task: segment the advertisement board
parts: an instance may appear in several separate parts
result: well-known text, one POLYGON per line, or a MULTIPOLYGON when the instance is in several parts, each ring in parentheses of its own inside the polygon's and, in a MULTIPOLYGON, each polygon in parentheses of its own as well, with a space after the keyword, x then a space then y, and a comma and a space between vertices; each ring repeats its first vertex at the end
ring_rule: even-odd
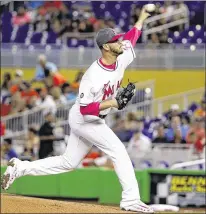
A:
POLYGON ((169 174, 171 173, 164 174, 160 173, 156 172, 158 173, 150 173, 151 183, 151 188, 150 203, 161 204, 168 204, 183 207, 205 207, 206 201, 205 197, 206 189, 206 179, 205 175, 195 175, 190 173, 186 174, 169 174))

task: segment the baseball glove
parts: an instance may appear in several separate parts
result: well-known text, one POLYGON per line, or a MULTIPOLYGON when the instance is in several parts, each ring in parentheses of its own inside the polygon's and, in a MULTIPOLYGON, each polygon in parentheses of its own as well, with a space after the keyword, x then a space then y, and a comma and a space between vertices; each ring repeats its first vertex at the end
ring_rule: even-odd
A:
POLYGON ((118 105, 118 110, 120 110, 124 108, 125 108, 125 107, 132 98, 134 94, 135 90, 135 86, 134 84, 130 82, 125 89, 124 87, 123 90, 119 93, 117 94, 116 98, 118 105))

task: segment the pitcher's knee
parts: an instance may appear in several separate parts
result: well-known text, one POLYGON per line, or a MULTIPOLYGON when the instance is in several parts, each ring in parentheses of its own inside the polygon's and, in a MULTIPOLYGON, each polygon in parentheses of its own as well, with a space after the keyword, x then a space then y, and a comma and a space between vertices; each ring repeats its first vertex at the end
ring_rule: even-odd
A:
POLYGON ((61 156, 62 160, 62 163, 65 169, 71 170, 76 168, 77 167, 79 163, 75 162, 77 161, 72 161, 68 159, 68 158, 63 155, 61 156))
POLYGON ((113 151, 111 156, 113 160, 114 159, 124 159, 122 158, 126 156, 127 158, 128 156, 128 154, 124 145, 122 143, 121 145, 117 145, 119 146, 113 149, 115 150, 113 151))

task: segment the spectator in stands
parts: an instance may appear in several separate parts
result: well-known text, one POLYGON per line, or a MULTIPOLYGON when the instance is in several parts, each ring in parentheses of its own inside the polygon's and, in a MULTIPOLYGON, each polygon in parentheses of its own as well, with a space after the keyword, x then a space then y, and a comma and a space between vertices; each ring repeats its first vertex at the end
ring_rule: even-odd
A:
MULTIPOLYGON (((134 112, 130 112, 127 114, 127 118, 125 122, 125 128, 128 130, 135 130, 136 128, 139 124, 137 120, 137 117, 135 113, 134 112)), ((137 127, 141 130, 142 130, 142 127, 137 127)))
MULTIPOLYGON (((184 4, 184 1, 177 1, 175 7, 177 8, 175 9, 180 9, 182 10, 181 13, 179 13, 173 16, 173 21, 176 21, 181 19, 188 18, 189 12, 188 8, 186 4, 184 4)), ((183 31, 185 24, 181 24, 177 26, 176 26, 171 29, 173 31, 179 31, 179 32, 183 31)))
POLYGON ((171 20, 171 16, 173 13, 175 9, 175 7, 172 3, 172 1, 165 1, 163 6, 160 8, 160 12, 163 13, 167 14, 168 15, 167 20, 167 21, 170 20, 171 20))
POLYGON ((15 74, 14 78, 12 82, 12 86, 10 88, 10 92, 12 96, 12 98, 14 98, 13 96, 17 97, 21 96, 21 91, 24 90, 25 86, 24 84, 25 82, 23 79, 23 71, 18 69, 15 72, 15 74))
POLYGON ((87 154, 82 162, 82 166, 87 167, 91 166, 95 166, 95 164, 94 160, 100 157, 101 157, 102 152, 98 149, 95 147, 93 147, 88 154, 87 154))
POLYGON ((37 106, 41 108, 44 108, 50 110, 54 113, 56 112, 56 104, 52 96, 50 95, 48 95, 48 90, 46 89, 40 89, 39 93, 39 97, 36 103, 37 106))
POLYGON ((111 124, 112 130, 116 133, 118 131, 122 131, 120 130, 125 129, 125 122, 124 120, 118 112, 117 112, 115 113, 114 113, 112 117, 111 124))
POLYGON ((16 113, 25 111, 27 108, 26 103, 26 99, 22 99, 21 93, 19 90, 13 94, 11 98, 11 111, 10 113, 14 114, 16 113))
POLYGON ((166 115, 168 119, 168 121, 166 122, 170 123, 173 116, 174 118, 176 116, 181 117, 179 105, 177 104, 172 104, 169 111, 166 113, 166 115))
POLYGON ((153 45, 151 46, 152 48, 155 44, 155 47, 159 46, 160 43, 158 35, 159 34, 153 33, 151 35, 151 40, 149 42, 148 46, 153 45))
POLYGON ((4 139, 4 142, 2 146, 3 154, 3 158, 7 160, 8 162, 11 158, 15 158, 13 157, 17 158, 18 156, 16 152, 12 147, 12 139, 10 138, 6 138, 8 139, 4 139))
POLYGON ((7 103, 7 101, 6 101, 8 97, 9 99, 10 95, 10 88, 12 84, 12 78, 10 73, 8 72, 4 74, 3 81, 1 88, 1 103, 7 103))
POLYGON ((102 17, 100 18, 96 21, 94 25, 95 31, 96 32, 97 32, 101 29, 106 28, 105 20, 106 19, 102 17))
POLYGON ((28 149, 26 145, 24 148, 24 151, 19 155, 19 159, 22 160, 32 161, 36 160, 34 156, 34 153, 32 148, 30 149, 29 147, 28 149))
POLYGON ((105 23, 107 26, 108 27, 114 29, 116 33, 121 33, 121 28, 117 25, 116 24, 114 19, 112 18, 108 18, 110 19, 107 19, 105 23))
POLYGON ((173 140, 168 143, 179 144, 185 144, 186 142, 184 139, 180 130, 176 130, 174 136, 173 140))
POLYGON ((183 126, 181 123, 180 117, 178 116, 173 116, 171 120, 171 124, 167 131, 166 132, 166 137, 168 141, 173 141, 176 135, 179 137, 179 130, 180 132, 181 137, 182 135, 183 140, 185 140, 187 133, 189 129, 189 127, 187 126, 183 126))
POLYGON ((84 74, 84 73, 81 69, 76 75, 75 79, 74 80, 71 84, 71 88, 72 88, 74 93, 78 93, 80 83, 82 78, 84 74))
POLYGON ((188 132, 186 138, 186 140, 189 144, 190 142, 190 138, 189 138, 191 135, 191 133, 195 133, 195 134, 197 138, 197 139, 202 140, 204 137, 205 139, 205 118, 201 119, 202 118, 194 118, 192 122, 191 127, 188 132))
POLYGON ((131 15, 130 24, 133 26, 137 21, 140 15, 141 9, 141 8, 136 5, 134 5, 132 6, 131 15))
POLYGON ((46 1, 44 5, 44 7, 48 12, 52 13, 53 11, 53 13, 58 12, 58 9, 59 11, 64 3, 60 0, 58 1, 46 1))
POLYGON ((37 32, 41 33, 46 31, 50 31, 50 22, 47 16, 43 15, 39 15, 36 19, 34 23, 33 24, 33 29, 36 33, 37 32))
POLYGON ((77 1, 72 5, 72 9, 77 11, 80 12, 87 12, 92 11, 92 6, 91 2, 87 1, 77 1))
POLYGON ((66 19, 65 21, 64 19, 64 24, 62 28, 61 27, 60 31, 56 30, 56 32, 57 32, 59 37, 63 36, 65 33, 69 33, 73 32, 72 20, 70 19, 66 19))
POLYGON ((8 72, 7 71, 4 75, 3 80, 2 87, 1 85, 1 90, 7 90, 8 91, 12 84, 12 78, 10 73, 8 72))
POLYGON ((20 157, 21 160, 34 160, 38 159, 39 143, 39 138, 37 130, 34 128, 30 127, 28 131, 28 134, 24 148, 24 150, 20 157))
POLYGON ((161 123, 157 128, 157 135, 152 142, 155 143, 167 143, 168 141, 165 135, 165 130, 163 125, 161 123))
POLYGON ((198 137, 198 135, 194 132, 190 132, 187 137, 187 144, 193 144, 195 149, 195 153, 200 154, 202 154, 203 150, 205 146, 205 137, 198 137))
POLYGON ((160 34, 159 39, 160 43, 164 44, 168 44, 169 43, 168 40, 168 31, 164 31, 160 34))
MULTIPOLYGON (((11 111, 12 113, 21 112, 27 108, 31 109, 32 107, 36 106, 36 99, 38 95, 36 91, 33 89, 31 87, 30 83, 22 80, 23 79, 19 76, 20 77, 16 77, 15 81, 14 81, 16 84, 10 87, 11 97, 9 103, 9 104, 11 103, 11 111)), ((9 110, 10 106, 7 107, 9 110)), ((9 113, 7 110, 7 114, 9 113)), ((5 113, 5 110, 4 111, 5 113)))
POLYGON ((64 82, 65 84, 66 80, 58 71, 57 66, 53 63, 47 61, 46 56, 41 54, 40 56, 39 54, 38 60, 39 64, 37 66, 36 71, 36 75, 34 79, 30 82, 40 81, 43 82, 48 89, 49 89, 54 86, 61 86, 64 82))
POLYGON ((131 158, 135 157, 134 158, 138 156, 138 158, 144 157, 147 153, 151 151, 152 142, 151 141, 148 137, 143 134, 142 133, 140 129, 136 129, 133 136, 129 142, 127 149, 128 153, 131 157, 131 158))
POLYGON ((54 127, 53 126, 53 122, 55 121, 55 117, 53 113, 49 111, 46 111, 44 116, 45 120, 44 124, 40 127, 39 133, 40 141, 39 155, 39 159, 42 159, 53 155, 53 142, 55 139, 55 135, 54 137, 53 131, 54 127))
POLYGON ((71 88, 69 83, 64 83, 61 88, 62 92, 62 94, 66 99, 68 101, 75 101, 76 99, 76 93, 73 93, 72 89, 71 88))
POLYGON ((34 158, 37 159, 38 157, 39 146, 40 140, 38 135, 38 131, 35 128, 31 127, 30 126, 28 133, 28 139, 26 143, 28 149, 32 149, 33 150, 34 158))
POLYGON ((138 129, 137 128, 141 130, 143 129, 143 125, 142 121, 138 120, 136 114, 133 112, 129 112, 127 115, 127 116, 126 120, 122 120, 120 115, 116 115, 120 118, 116 121, 118 121, 118 124, 117 122, 114 128, 113 126, 113 130, 118 137, 119 137, 122 142, 128 142, 132 137, 134 130, 138 129))
POLYGON ((114 124, 112 124, 112 129, 114 132, 122 142, 127 142, 131 139, 133 132, 131 130, 127 130, 125 126, 125 120, 122 118, 120 117, 122 116, 117 113, 114 116, 114 124))
POLYGON ((12 85, 16 86, 17 85, 21 84, 24 80, 24 74, 22 70, 18 69, 15 71, 15 73, 14 77, 12 81, 12 85))
POLYGON ((205 118, 206 116, 206 99, 202 99, 202 100, 199 107, 195 110, 194 115, 195 118, 199 117, 200 118, 205 118))
POLYGON ((23 25, 31 22, 31 15, 27 11, 25 6, 20 6, 17 11, 17 14, 14 14, 13 19, 12 17, 12 22, 14 25, 21 26, 23 25))
POLYGON ((25 103, 31 107, 32 106, 31 104, 31 100, 34 100, 35 97, 35 101, 37 99, 38 95, 38 94, 32 87, 31 89, 31 85, 30 83, 25 81, 26 82, 23 82, 20 86, 21 97, 27 102, 25 103))
POLYGON ((94 32, 93 26, 90 24, 89 20, 84 20, 80 21, 78 28, 78 31, 81 33, 89 33, 94 32))
POLYGON ((155 15, 160 15, 161 14, 160 7, 161 9, 161 5, 158 1, 157 3, 155 3, 156 8, 155 11, 155 15))
POLYGON ((37 9, 43 5, 44 3, 44 1, 29 1, 25 3, 27 4, 26 5, 28 9, 33 10, 37 9))
POLYGON ((67 100, 65 96, 61 94, 61 89, 58 87, 54 87, 50 90, 52 91, 50 91, 55 103, 57 104, 55 105, 60 105, 68 103, 67 102, 67 100))
POLYGON ((61 87, 63 83, 64 84, 66 81, 66 80, 60 73, 56 72, 54 73, 49 70, 50 69, 45 69, 45 77, 44 81, 45 85, 48 89, 50 89, 54 86, 58 86, 61 87))
MULTIPOLYGON (((66 100, 67 100, 72 101, 73 99, 73 102, 76 98, 77 97, 79 88, 80 82, 84 73, 84 72, 80 70, 77 74, 74 81, 70 84, 66 82, 61 85, 62 92, 64 96, 65 98, 66 96, 66 100)), ((63 97, 62 95, 62 99, 64 99, 65 100, 63 97)))
POLYGON ((90 33, 94 32, 94 27, 91 21, 91 19, 86 19, 87 32, 90 33))
POLYGON ((91 151, 86 156, 80 164, 79 167, 101 167, 101 168, 103 167, 109 169, 113 169, 114 167, 112 162, 110 158, 104 153, 95 147, 93 147, 91 151))
POLYGON ((5 125, 1 120, 0 123, 0 137, 5 135, 5 125))
POLYGON ((33 78, 32 82, 35 81, 40 81, 44 80, 46 76, 45 73, 47 74, 49 72, 54 73, 58 71, 57 67, 54 63, 50 62, 48 62, 46 56, 42 54, 41 53, 38 57, 38 63, 36 67, 36 73, 34 79, 33 78))

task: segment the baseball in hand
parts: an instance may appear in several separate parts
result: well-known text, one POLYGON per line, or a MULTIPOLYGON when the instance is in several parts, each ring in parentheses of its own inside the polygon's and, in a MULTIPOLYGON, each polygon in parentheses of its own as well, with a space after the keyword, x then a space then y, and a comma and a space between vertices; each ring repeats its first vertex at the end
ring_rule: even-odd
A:
POLYGON ((145 7, 146 11, 149 12, 154 12, 156 8, 155 4, 146 4, 145 7))

